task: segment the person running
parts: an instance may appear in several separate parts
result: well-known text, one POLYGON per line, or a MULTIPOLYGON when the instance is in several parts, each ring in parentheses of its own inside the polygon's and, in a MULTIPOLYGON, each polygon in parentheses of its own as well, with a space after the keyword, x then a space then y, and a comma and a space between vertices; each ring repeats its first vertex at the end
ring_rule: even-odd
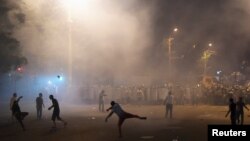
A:
POLYGON ((166 95, 166 100, 165 98, 164 104, 166 104, 166 110, 165 117, 167 118, 168 117, 168 113, 170 113, 170 118, 172 118, 173 104, 173 96, 171 91, 169 91, 167 97, 166 95))
POLYGON ((237 117, 236 121, 237 119, 237 124, 239 124, 243 125, 244 121, 244 108, 248 110, 249 111, 248 107, 247 107, 243 101, 243 98, 241 97, 239 97, 239 99, 236 103, 236 109, 237 117))
POLYGON ((42 93, 39 93, 39 95, 36 99, 36 103, 37 115, 37 119, 40 120, 41 120, 42 116, 42 108, 44 108, 45 107, 43 102, 42 93))
POLYGON ((226 115, 224 116, 227 117, 230 112, 230 114, 231 125, 236 125, 236 105, 233 98, 230 98, 229 101, 229 109, 226 115))
POLYGON ((14 115, 14 116, 20 124, 24 132, 26 130, 24 125, 22 121, 23 121, 23 120, 28 114, 28 112, 21 112, 21 110, 19 106, 19 102, 21 98, 22 99, 24 97, 20 96, 18 99, 13 102, 12 109, 12 115, 14 115))
POLYGON ((119 104, 114 101, 111 101, 111 107, 107 109, 107 111, 111 110, 111 111, 108 115, 105 120, 105 122, 107 122, 109 118, 113 115, 113 113, 117 114, 118 118, 119 118, 118 122, 119 136, 120 137, 122 137, 122 132, 121 127, 126 119, 133 118, 137 118, 142 120, 146 120, 147 118, 148 117, 143 117, 129 113, 124 111, 119 104))
POLYGON ((104 112, 104 96, 106 96, 104 91, 103 89, 99 95, 99 110, 100 112, 104 112))
POLYGON ((11 117, 12 123, 14 120, 14 116, 12 110, 13 105, 14 103, 17 99, 17 94, 15 93, 13 93, 13 95, 10 100, 10 105, 11 117))
POLYGON ((64 126, 68 125, 67 124, 67 122, 63 120, 60 116, 60 110, 58 102, 53 96, 54 95, 50 95, 49 97, 52 102, 52 106, 49 107, 48 110, 52 110, 50 109, 55 108, 53 110, 52 119, 53 123, 53 127, 51 128, 56 128, 56 122, 55 121, 56 119, 64 123, 64 126))

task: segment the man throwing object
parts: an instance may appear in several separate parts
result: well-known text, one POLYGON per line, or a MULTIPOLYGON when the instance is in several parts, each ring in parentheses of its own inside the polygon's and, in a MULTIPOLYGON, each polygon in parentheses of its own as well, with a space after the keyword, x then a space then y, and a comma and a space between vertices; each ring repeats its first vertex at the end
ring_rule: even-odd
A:
POLYGON ((111 107, 107 109, 107 111, 111 110, 111 111, 107 117, 106 116, 105 122, 107 122, 109 117, 110 117, 114 114, 113 113, 117 114, 118 118, 119 116, 118 125, 119 133, 119 137, 122 137, 122 134, 121 127, 124 121, 129 118, 137 118, 142 120, 146 120, 147 118, 148 117, 143 117, 129 113, 124 111, 119 104, 114 101, 111 101, 111 107))

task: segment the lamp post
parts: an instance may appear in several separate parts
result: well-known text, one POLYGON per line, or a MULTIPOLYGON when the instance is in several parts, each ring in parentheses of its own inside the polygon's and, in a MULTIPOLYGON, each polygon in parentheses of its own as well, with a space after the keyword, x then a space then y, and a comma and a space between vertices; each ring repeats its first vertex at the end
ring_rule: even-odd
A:
POLYGON ((73 53, 72 49, 73 51, 72 44, 72 23, 71 10, 71 6, 68 10, 68 75, 69 79, 68 92, 69 94, 71 91, 72 81, 73 77, 72 74, 73 76, 72 69, 72 62, 73 64, 72 57, 72 51, 73 53))
MULTIPOLYGON (((210 50, 210 48, 209 48, 203 52, 202 60, 204 61, 203 72, 203 76, 206 76, 207 74, 207 64, 210 57, 215 54, 215 51, 210 50)), ((211 47, 214 45, 211 43, 209 43, 208 46, 211 47)))
POLYGON ((73 59, 74 47, 72 43, 72 23, 74 16, 81 14, 83 11, 83 9, 86 9, 86 5, 89 5, 92 0, 60 0, 60 1, 65 8, 67 12, 68 16, 68 55, 68 61, 67 59, 68 65, 68 93, 70 93, 72 88, 73 76, 73 59))
POLYGON ((76 6, 80 6, 81 5, 80 0, 63 0, 62 3, 65 6, 67 14, 68 22, 68 38, 67 42, 68 48, 67 52, 68 52, 67 56, 68 60, 67 59, 68 67, 67 71, 68 77, 68 82, 67 93, 71 93, 72 84, 73 76, 73 71, 72 73, 73 67, 72 69, 73 65, 72 66, 73 62, 72 55, 73 51, 72 42, 72 10, 75 10, 72 8, 76 8, 76 6))
POLYGON ((172 48, 171 50, 172 46, 172 41, 175 39, 170 37, 167 39, 168 45, 168 79, 171 80, 173 79, 171 79, 172 71, 172 48))
POLYGON ((172 41, 174 40, 173 36, 173 32, 174 33, 178 32, 178 28, 174 28, 172 33, 171 34, 167 39, 168 51, 168 77, 169 81, 172 81, 171 77, 172 79, 172 41))

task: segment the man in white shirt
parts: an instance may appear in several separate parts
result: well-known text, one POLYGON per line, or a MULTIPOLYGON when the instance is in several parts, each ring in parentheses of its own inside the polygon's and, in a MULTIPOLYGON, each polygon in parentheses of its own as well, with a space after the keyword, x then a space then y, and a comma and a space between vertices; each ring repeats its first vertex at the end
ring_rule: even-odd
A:
POLYGON ((119 133, 119 137, 122 137, 121 127, 124 121, 129 118, 137 118, 142 120, 146 120, 148 118, 144 117, 143 117, 136 115, 126 112, 121 108, 119 104, 113 101, 111 101, 111 107, 107 109, 107 111, 111 110, 111 111, 107 117, 106 117, 105 121, 107 122, 109 117, 111 117, 113 113, 117 114, 118 118, 119 116, 118 125, 119 133))
POLYGON ((169 111, 170 113, 170 118, 172 118, 173 103, 173 96, 171 91, 169 91, 167 96, 166 97, 165 101, 164 102, 166 105, 166 111, 165 116, 167 119, 169 111))

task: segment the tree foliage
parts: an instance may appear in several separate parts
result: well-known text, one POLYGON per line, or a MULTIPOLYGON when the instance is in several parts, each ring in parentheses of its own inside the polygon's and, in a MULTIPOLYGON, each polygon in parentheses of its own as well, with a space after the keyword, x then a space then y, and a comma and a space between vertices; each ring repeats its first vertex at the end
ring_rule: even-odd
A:
POLYGON ((0 72, 7 72, 13 69, 15 69, 19 66, 27 64, 27 60, 22 54, 22 50, 20 44, 20 43, 13 35, 14 31, 25 22, 25 16, 22 12, 20 6, 20 1, 10 0, 0 0, 0 72))

